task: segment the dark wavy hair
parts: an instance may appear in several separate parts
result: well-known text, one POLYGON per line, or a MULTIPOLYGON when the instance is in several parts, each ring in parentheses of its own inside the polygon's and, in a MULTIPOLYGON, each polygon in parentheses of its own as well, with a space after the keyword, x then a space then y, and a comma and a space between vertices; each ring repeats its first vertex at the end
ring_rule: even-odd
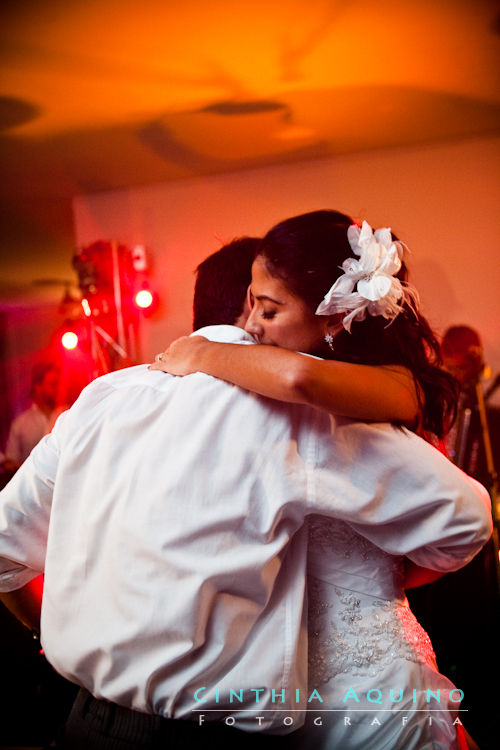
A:
MULTIPOLYGON (((404 303, 402 312, 390 323, 383 317, 367 315, 366 320, 352 323, 351 334, 343 329, 335 338, 333 352, 326 348, 315 353, 327 358, 366 365, 400 365, 406 367, 413 375, 417 388, 424 430, 442 438, 455 419, 459 386, 455 378, 441 368, 441 353, 439 343, 428 322, 419 311, 404 303)), ((342 261, 354 255, 347 238, 347 228, 355 222, 348 215, 332 210, 320 210, 293 217, 277 224, 262 239, 257 255, 263 258, 269 272, 283 280, 291 291, 304 301, 313 313, 341 272, 342 261)), ((403 283, 407 282, 407 270, 404 262, 397 276, 403 283)))

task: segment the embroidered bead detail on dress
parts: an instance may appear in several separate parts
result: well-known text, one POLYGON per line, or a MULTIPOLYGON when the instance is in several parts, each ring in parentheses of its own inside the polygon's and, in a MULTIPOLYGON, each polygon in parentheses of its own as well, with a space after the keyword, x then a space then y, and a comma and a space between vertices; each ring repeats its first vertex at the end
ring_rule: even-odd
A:
POLYGON ((309 602, 309 658, 310 684, 314 685, 327 682, 339 673, 375 676, 398 658, 435 666, 435 657, 429 637, 421 627, 405 602, 404 593, 396 594, 394 599, 377 599, 372 595, 339 586, 338 573, 359 576, 360 569, 370 570, 376 564, 378 583, 384 582, 384 590, 400 592, 403 572, 402 558, 392 556, 376 547, 344 523, 313 516, 310 520, 309 533, 310 561, 315 560, 311 570, 325 571, 323 581, 310 574, 308 580, 309 602), (325 555, 334 556, 337 580, 328 583, 328 566, 324 564, 325 555))
POLYGON ((379 558, 386 558, 397 559, 373 545, 370 541, 358 534, 345 523, 328 519, 320 516, 312 515, 309 521, 309 546, 315 550, 320 549, 324 552, 349 559, 352 552, 352 547, 356 548, 356 556, 360 556, 364 560, 379 558))
POLYGON ((332 586, 316 579, 309 579, 309 656, 310 684, 323 683, 340 673, 374 676, 396 659, 400 658, 415 662, 434 664, 435 657, 429 637, 421 627, 408 607, 398 602, 373 600, 363 602, 355 593, 332 586))
POLYGON ((417 657, 421 657, 415 661, 421 660, 426 663, 434 662, 436 658, 431 641, 427 633, 420 625, 408 606, 400 606, 396 608, 396 613, 400 621, 402 629, 404 633, 406 642, 411 645, 417 657))
POLYGON ((345 591, 335 587, 335 591, 344 605, 344 610, 340 614, 341 619, 346 622, 353 623, 357 620, 361 620, 360 608, 361 600, 355 597, 351 592, 345 591))

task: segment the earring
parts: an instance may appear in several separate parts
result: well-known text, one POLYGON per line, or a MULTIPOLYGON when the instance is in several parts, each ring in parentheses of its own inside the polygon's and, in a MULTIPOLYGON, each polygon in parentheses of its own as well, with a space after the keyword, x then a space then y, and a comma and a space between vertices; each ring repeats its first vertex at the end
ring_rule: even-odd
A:
POLYGON ((324 339, 327 344, 332 351, 334 350, 334 343, 333 345, 334 340, 334 336, 330 333, 329 332, 325 334, 324 339))

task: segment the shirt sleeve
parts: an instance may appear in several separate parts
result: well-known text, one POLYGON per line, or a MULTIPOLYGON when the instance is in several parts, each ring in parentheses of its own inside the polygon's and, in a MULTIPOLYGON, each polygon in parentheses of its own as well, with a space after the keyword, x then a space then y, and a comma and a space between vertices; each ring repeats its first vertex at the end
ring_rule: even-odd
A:
POLYGON ((68 445, 77 425, 84 423, 90 425, 98 418, 108 397, 115 391, 107 375, 97 379, 84 388, 77 400, 70 409, 62 413, 57 420, 51 433, 42 438, 8 484, 0 493, 0 591, 16 590, 44 571, 49 527, 56 476, 61 458, 61 449, 68 445))
POLYGON ((46 547, 54 483, 59 459, 58 431, 54 429, 52 433, 43 438, 0 494, 0 591, 12 591, 21 587, 44 570, 46 547))
POLYGON ((418 565, 445 572, 455 570, 465 565, 484 545, 492 531, 491 502, 487 491, 477 482, 463 473, 436 449, 412 433, 390 425, 338 421, 329 450, 319 454, 312 499, 315 511, 346 521, 359 533, 390 554, 407 556, 418 565))

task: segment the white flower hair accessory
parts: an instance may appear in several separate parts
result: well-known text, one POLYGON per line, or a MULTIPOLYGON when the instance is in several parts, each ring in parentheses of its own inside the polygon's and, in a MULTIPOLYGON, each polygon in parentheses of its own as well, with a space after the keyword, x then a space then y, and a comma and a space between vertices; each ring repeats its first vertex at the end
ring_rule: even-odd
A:
POLYGON ((342 263, 343 274, 337 279, 316 310, 316 315, 328 315, 345 312, 349 313, 343 319, 343 327, 350 332, 352 322, 364 320, 367 312, 374 317, 380 315, 391 322, 402 311, 405 301, 414 311, 418 303, 418 293, 395 277, 401 268, 404 245, 398 241, 393 241, 390 228, 382 228, 374 231, 367 222, 363 221, 362 228, 354 224, 347 229, 348 241, 354 253, 360 259, 348 258, 342 263))

